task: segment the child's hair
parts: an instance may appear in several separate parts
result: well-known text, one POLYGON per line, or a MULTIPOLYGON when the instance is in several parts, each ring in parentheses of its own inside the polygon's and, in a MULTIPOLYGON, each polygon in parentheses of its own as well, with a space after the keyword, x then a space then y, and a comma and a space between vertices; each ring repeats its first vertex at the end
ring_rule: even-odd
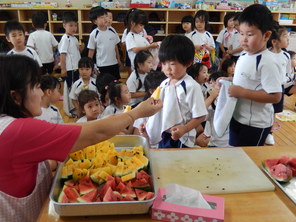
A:
POLYGON ((288 50, 290 51, 286 51, 289 53, 291 59, 295 54, 296 56, 296 52, 294 51, 288 50))
POLYGON ((287 31, 287 28, 283 26, 280 26, 278 22, 277 21, 273 21, 273 26, 272 33, 268 41, 267 46, 268 47, 273 47, 272 40, 280 40, 280 36, 281 36, 283 32, 287 31))
POLYGON ((32 16, 32 22, 35 28, 44 28, 44 24, 48 23, 47 22, 47 17, 44 12, 40 11, 35 12, 32 16))
POLYGON ((96 92, 92 90, 89 90, 85 89, 87 90, 83 90, 79 93, 78 97, 78 101, 80 112, 80 114, 82 114, 84 109, 84 105, 88 103, 89 102, 96 100, 100 101, 97 92, 96 92))
POLYGON ((150 56, 153 57, 151 53, 149 52, 151 51, 146 50, 142 50, 138 52, 135 57, 134 62, 136 78, 139 82, 137 89, 138 91, 141 87, 142 89, 143 84, 140 77, 138 72, 139 70, 138 71, 139 67, 139 64, 143 64, 150 56))
POLYGON ((111 82, 108 86, 108 90, 110 101, 110 103, 116 105, 116 98, 121 98, 121 88, 123 84, 122 82, 118 81, 115 81, 111 82))
POLYGON ((235 63, 232 59, 226 59, 222 62, 221 67, 221 71, 223 71, 227 73, 227 69, 235 63))
POLYGON ((228 77, 227 73, 223 71, 219 71, 212 73, 209 77, 209 81, 212 81, 210 80, 216 81, 218 78, 223 77, 228 77))
POLYGON ((159 71, 153 71, 149 72, 144 81, 144 85, 146 94, 144 98, 144 100, 145 100, 151 96, 151 93, 148 91, 151 89, 156 89, 161 83, 161 82, 167 78, 163 72, 159 71))
POLYGON ((185 36, 181 35, 168 35, 162 42, 160 46, 159 53, 159 59, 161 63, 171 60, 176 60, 184 66, 189 65, 193 62, 195 49, 193 43, 190 39, 185 36))
POLYGON ((104 104, 106 103, 105 99, 109 86, 110 83, 116 80, 114 76, 108 73, 101 73, 97 76, 96 81, 96 86, 98 91, 100 95, 101 102, 104 104))
POLYGON ((181 21, 181 25, 182 24, 187 22, 191 24, 191 30, 193 31, 195 26, 194 23, 194 18, 190 15, 186 16, 184 16, 181 21))
POLYGON ((205 22, 205 29, 207 29, 209 21, 209 15, 207 11, 203 10, 198 10, 200 11, 197 11, 194 17, 194 22, 195 22, 197 18, 198 18, 203 21, 205 22))
POLYGON ((69 12, 64 12, 63 15, 63 24, 66 24, 70 22, 78 22, 78 20, 77 16, 74 12, 68 11, 69 12))
POLYGON ((203 66, 206 67, 208 67, 203 63, 196 63, 187 68, 187 74, 189 75, 194 79, 196 79, 199 75, 199 74, 201 71, 203 66))
POLYGON ((7 21, 4 26, 4 30, 6 37, 9 37, 10 32, 11 32, 16 30, 21 31, 25 34, 25 32, 24 28, 20 22, 13 20, 9 20, 11 21, 7 21))
POLYGON ((96 7, 91 8, 89 13, 89 17, 91 21, 95 20, 99 17, 107 14, 106 8, 105 10, 104 8, 100 6, 96 6, 96 7))
POLYGON ((140 24, 146 26, 148 23, 148 19, 146 13, 142 10, 138 9, 134 9, 130 11, 127 22, 127 30, 130 31, 131 27, 131 22, 133 22, 137 25, 140 24))
POLYGON ((94 69, 94 64, 93 59, 92 59, 88 57, 83 57, 79 60, 78 64, 78 68, 90 68, 94 69))
POLYGON ((230 12, 226 13, 226 15, 224 17, 224 27, 227 27, 228 22, 230 19, 235 17, 235 12, 230 12))
POLYGON ((235 21, 239 20, 240 16, 241 16, 241 12, 236 12, 233 19, 235 21))
POLYGON ((244 9, 241 14, 239 18, 239 22, 240 24, 245 23, 249 25, 250 26, 256 26, 263 34, 267 31, 271 31, 273 28, 273 18, 271 12, 266 6, 258 4, 253 4, 244 9))
POLYGON ((61 85, 57 78, 53 76, 46 74, 48 75, 44 75, 41 77, 40 84, 40 88, 44 91, 48 89, 53 90, 57 88, 60 88, 61 86, 61 85))
POLYGON ((40 70, 39 66, 37 62, 27 56, 21 55, 8 55, 0 54, 0 110, 0 115, 5 114, 11 116, 15 118, 20 118, 27 117, 32 114, 25 108, 24 103, 27 98, 27 91, 28 87, 33 88, 36 84, 40 83, 40 70), (21 104, 19 105, 15 103, 14 99, 11 94, 12 90, 16 91, 21 97, 21 104))
POLYGON ((110 9, 106 8, 105 9, 106 13, 111 13, 112 15, 112 11, 110 9))

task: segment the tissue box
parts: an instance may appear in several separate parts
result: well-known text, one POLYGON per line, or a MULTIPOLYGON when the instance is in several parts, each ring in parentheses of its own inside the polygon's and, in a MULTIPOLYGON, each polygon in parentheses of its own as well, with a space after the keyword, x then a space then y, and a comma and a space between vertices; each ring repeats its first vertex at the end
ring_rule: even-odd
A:
POLYGON ((220 222, 224 221, 224 198, 215 196, 203 195, 203 198, 210 204, 212 208, 215 206, 214 209, 201 209, 190 207, 183 206, 163 201, 162 198, 165 193, 165 188, 159 188, 157 196, 153 203, 151 216, 153 220, 170 221, 178 222, 191 221, 199 221, 210 222, 214 221, 216 222, 220 222))

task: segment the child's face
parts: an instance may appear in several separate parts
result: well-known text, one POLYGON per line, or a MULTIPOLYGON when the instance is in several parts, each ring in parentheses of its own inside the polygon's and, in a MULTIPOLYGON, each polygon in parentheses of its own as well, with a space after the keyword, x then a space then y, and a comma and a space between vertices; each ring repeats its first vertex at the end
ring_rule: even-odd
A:
POLYGON ((227 23, 227 28, 232 29, 234 28, 234 22, 233 18, 230 18, 227 23))
POLYGON ((50 103, 54 103, 58 102, 61 95, 59 91, 59 89, 57 86, 56 88, 52 90, 51 88, 50 91, 50 98, 49 96, 50 100, 50 103))
POLYGON ((291 67, 296 67, 296 54, 292 56, 291 59, 291 67))
POLYGON ((26 98, 24 102, 24 107, 29 111, 32 116, 33 117, 41 115, 41 99, 44 94, 40 87, 40 84, 37 85, 35 85, 32 89, 31 86, 28 86, 27 90, 27 94, 26 98))
POLYGON ((131 99, 131 95, 128 89, 127 85, 123 84, 121 86, 121 101, 122 105, 128 105, 131 99))
POLYGON ((240 31, 239 26, 239 21, 238 20, 234 20, 234 28, 238 31, 240 31))
POLYGON ((106 13, 105 15, 99 16, 94 20, 93 21, 94 24, 98 26, 96 27, 102 28, 106 27, 108 23, 108 17, 106 13))
POLYGON ((266 49, 266 44, 271 34, 271 31, 268 31, 263 34, 261 30, 256 27, 257 26, 251 25, 251 26, 246 23, 242 23, 241 25, 240 23, 240 44, 243 49, 243 50, 247 51, 249 55, 252 55, 260 52, 266 49))
POLYGON ((235 67, 235 63, 232 64, 232 65, 227 68, 227 73, 229 77, 232 77, 234 74, 235 67))
POLYGON ((107 26, 111 26, 111 24, 112 26, 113 16, 111 12, 107 12, 107 26))
POLYGON ((187 33, 190 33, 192 30, 192 26, 190 22, 183 22, 182 25, 183 30, 187 33))
POLYGON ((70 22, 65 23, 67 24, 63 24, 64 29, 65 29, 66 34, 71 35, 73 36, 77 31, 77 22, 72 21, 70 22))
POLYGON ((6 38, 8 42, 11 42, 16 50, 24 50, 25 48, 25 35, 22 30, 12 30, 9 34, 8 38, 7 36, 6 38))
POLYGON ((79 69, 79 73, 80 77, 84 80, 89 80, 92 73, 93 69, 89 67, 82 67, 80 68, 79 69))
POLYGON ((139 63, 138 65, 140 74, 141 73, 145 73, 150 72, 153 67, 153 60, 152 56, 149 56, 145 61, 144 63, 139 63))
POLYGON ((144 25, 142 24, 136 24, 133 22, 131 22, 131 31, 135 33, 141 33, 143 31, 144 27, 144 25))
POLYGON ((83 110, 86 116, 88 121, 95 120, 96 120, 98 116, 102 113, 103 109, 98 99, 95 99, 95 100, 87 102, 84 106, 83 109, 85 110, 83 110))
POLYGON ((287 48, 289 44, 289 34, 287 30, 286 30, 282 32, 280 36, 279 45, 280 48, 287 48))
POLYGON ((197 30, 197 31, 202 32, 206 31, 205 30, 205 22, 203 18, 201 17, 197 17, 195 20, 195 26, 197 30))
POLYGON ((179 80, 184 77, 185 73, 186 75, 186 70, 189 66, 190 65, 185 66, 176 60, 170 60, 162 63, 162 70, 167 77, 171 80, 179 80))
POLYGON ((208 69, 207 67, 203 65, 201 68, 201 69, 198 76, 197 77, 196 81, 201 84, 204 83, 208 82, 209 77, 208 73, 208 69))

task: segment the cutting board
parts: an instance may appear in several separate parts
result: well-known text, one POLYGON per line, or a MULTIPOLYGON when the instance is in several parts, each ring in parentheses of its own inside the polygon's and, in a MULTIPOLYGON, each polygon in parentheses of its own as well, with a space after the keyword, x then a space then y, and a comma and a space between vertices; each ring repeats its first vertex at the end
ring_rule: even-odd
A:
POLYGON ((217 149, 213 149, 161 151, 154 151, 150 152, 150 157, 152 161, 151 165, 157 186, 164 188, 168 184, 178 184, 196 189, 206 194, 240 193, 243 192, 270 191, 274 190, 274 186, 270 181, 241 148, 219 148, 217 149))

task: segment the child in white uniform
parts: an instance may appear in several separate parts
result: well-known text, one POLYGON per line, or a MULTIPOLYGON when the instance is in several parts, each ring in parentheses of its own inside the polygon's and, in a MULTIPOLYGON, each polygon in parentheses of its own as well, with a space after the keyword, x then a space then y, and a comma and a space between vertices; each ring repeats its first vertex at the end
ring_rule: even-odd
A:
POLYGON ((71 88, 70 95, 69 93, 69 98, 71 99, 74 106, 77 111, 79 110, 78 97, 78 96, 81 91, 86 89, 94 91, 97 93, 96 83, 96 79, 92 77, 91 76, 93 72, 94 68, 94 64, 92 59, 88 57, 84 57, 80 59, 78 64, 80 77, 77 81, 75 81, 71 88))
POLYGON ((233 19, 235 31, 231 38, 229 48, 228 46, 227 54, 231 55, 231 59, 236 63, 243 49, 240 44, 239 37, 240 39, 239 26, 239 17, 241 13, 242 12, 237 12, 235 15, 234 19, 233 19))
POLYGON ((234 19, 235 13, 231 12, 228 12, 224 17, 224 26, 225 28, 221 30, 216 40, 217 43, 218 41, 219 47, 219 57, 222 59, 230 58, 230 56, 227 52, 228 49, 231 44, 231 39, 235 32, 236 31, 234 27, 234 19))
POLYGON ((41 106, 41 108, 42 112, 40 116, 34 117, 37 119, 44 120, 48 122, 55 123, 63 123, 63 120, 59 110, 56 106, 52 105, 52 103, 56 103, 58 102, 60 97, 60 93, 59 91, 61 87, 61 86, 57 78, 54 77, 49 75, 45 75, 41 77, 41 81, 40 86, 44 94, 42 97, 41 106))
POLYGON ((158 143, 159 148, 170 148, 193 147, 194 145, 196 134, 196 128, 204 119, 207 113, 203 98, 201 89, 198 83, 194 80, 186 73, 186 69, 192 64, 194 53, 194 46, 191 40, 184 36, 176 35, 168 35, 162 42, 159 52, 159 58, 162 65, 162 70, 168 78, 161 83, 162 88, 160 97, 163 101, 163 109, 156 115, 148 119, 146 126, 146 129, 152 146, 158 143))
POLYGON ((114 28, 108 25, 109 20, 107 16, 107 11, 103 8, 99 6, 90 9, 90 18, 93 23, 98 27, 93 30, 90 34, 89 40, 87 48, 89 48, 88 57, 93 58, 94 52, 96 52, 96 64, 99 69, 100 73, 109 73, 115 76, 116 79, 120 79, 120 75, 119 68, 120 59, 117 57, 118 47, 117 45, 120 41, 119 37, 117 33, 114 28))
POLYGON ((130 105, 132 106, 136 106, 139 102, 143 101, 144 95, 145 97, 144 81, 149 71, 150 72, 151 71, 153 64, 152 65, 153 59, 152 55, 149 51, 145 50, 141 50, 143 51, 138 52, 135 58, 135 69, 128 78, 126 83, 130 93, 131 93, 131 98, 130 105))
POLYGON ((262 5, 255 4, 246 8, 242 13, 239 19, 240 23, 240 34, 241 32, 240 42, 245 52, 239 58, 237 63, 233 80, 233 84, 229 89, 229 95, 238 99, 230 125, 230 145, 235 146, 263 146, 266 138, 272 127, 274 119, 274 113, 272 103, 276 103, 280 101, 282 89, 281 86, 282 81, 280 77, 280 67, 276 61, 273 54, 266 47, 267 42, 272 32, 273 24, 272 14, 268 8, 262 5))
POLYGON ((290 73, 287 73, 286 79, 286 83, 284 85, 285 91, 285 95, 290 96, 296 93, 296 86, 295 82, 296 78, 295 73, 296 69, 296 52, 292 51, 288 51, 289 55, 290 55, 291 67, 290 73))
POLYGON ((22 25, 17 21, 9 21, 5 23, 4 30, 6 37, 7 41, 11 43, 12 43, 13 47, 14 48, 7 53, 9 55, 16 54, 28 56, 36 61, 41 68, 42 64, 40 59, 38 55, 34 49, 25 46, 25 31, 22 25))
POLYGON ((42 74, 46 74, 46 73, 50 74, 53 72, 54 64, 54 60, 53 51, 58 45, 58 43, 53 35, 53 34, 46 30, 47 22, 47 18, 43 11, 36 11, 32 16, 32 21, 33 25, 36 30, 30 34, 26 45, 34 49, 35 49, 39 56, 42 63, 42 74))
POLYGON ((76 121, 79 122, 85 122, 94 120, 102 118, 101 117, 101 115, 103 111, 103 108, 99 99, 99 97, 97 93, 95 91, 86 89, 86 90, 81 91, 78 96, 79 112, 79 113, 81 117, 76 121))
POLYGON ((135 10, 130 13, 128 20, 128 33, 126 37, 126 50, 128 51, 128 55, 131 62, 131 67, 133 71, 134 69, 134 60, 137 53, 142 50, 147 50, 159 47, 158 43, 154 42, 150 44, 148 40, 144 37, 142 35, 143 30, 145 25, 146 25, 148 20, 146 14, 141 10, 135 10))
POLYGON ((190 38, 190 37, 193 33, 195 28, 194 27, 194 18, 190 15, 188 16, 184 16, 181 21, 182 28, 185 32, 185 34, 184 35, 189 38, 190 38))

